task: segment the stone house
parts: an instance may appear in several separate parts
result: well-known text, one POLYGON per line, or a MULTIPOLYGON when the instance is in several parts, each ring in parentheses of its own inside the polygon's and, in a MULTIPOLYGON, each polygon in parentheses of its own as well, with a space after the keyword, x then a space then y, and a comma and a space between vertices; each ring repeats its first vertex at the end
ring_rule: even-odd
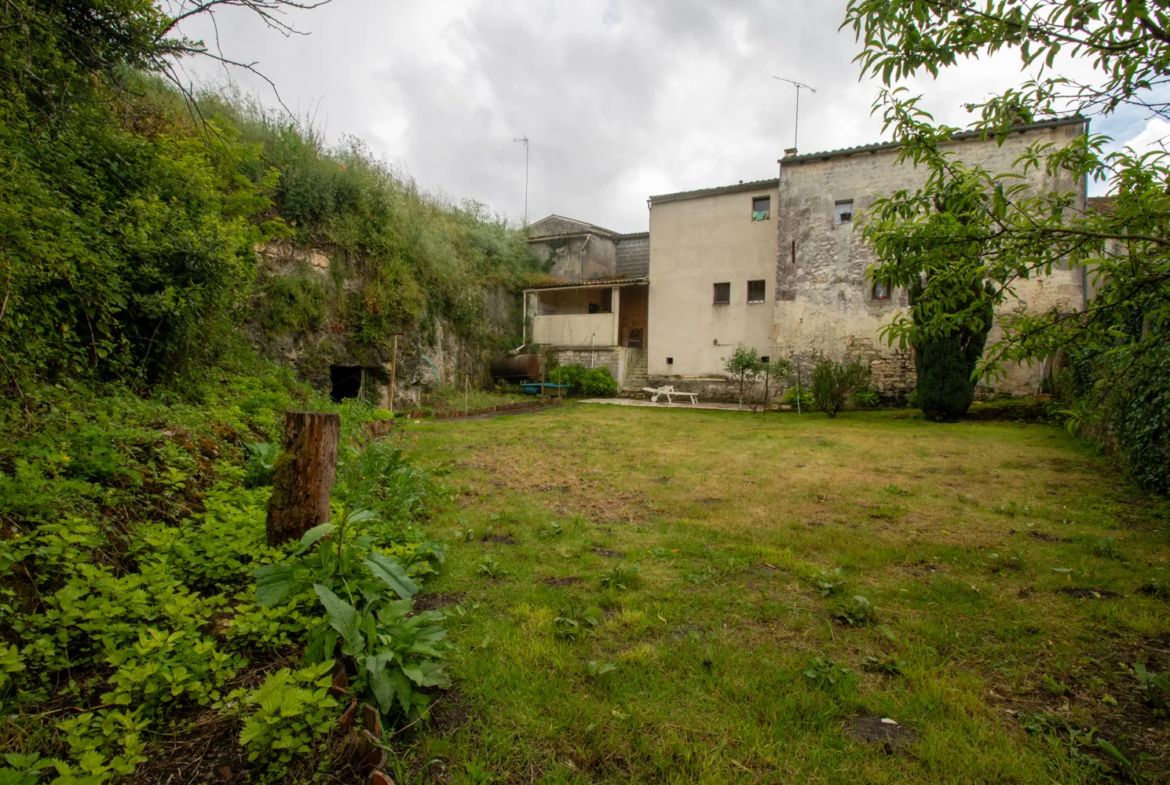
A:
MULTIPOLYGON (((551 282, 525 292, 525 317, 532 343, 554 347, 564 363, 607 364, 625 389, 671 384, 713 398, 734 398, 722 365, 738 343, 755 348, 763 357, 793 359, 806 375, 816 358, 862 357, 871 367, 875 386, 886 398, 903 398, 916 384, 912 356, 882 342, 879 331, 908 301, 906 292, 871 283, 865 273, 874 261, 856 220, 880 194, 921 187, 927 172, 897 162, 897 145, 884 143, 811 154, 790 151, 779 163, 779 178, 649 197, 649 233, 622 235, 582 222, 553 215, 531 226, 529 244, 551 262, 551 282)), ((962 159, 1001 173, 1014 170, 1017 157, 1038 140, 1064 146, 1087 131, 1083 118, 1068 118, 1021 126, 1001 144, 968 132, 957 135, 951 143, 962 159)), ((1015 308, 1070 311, 1084 308, 1087 292, 1084 270, 1063 268, 1046 277, 1017 283, 1015 308)), ((1038 387, 1043 368, 1013 365, 1004 376, 983 386, 983 392, 1031 393, 1038 387)), ((1075 191, 1082 211, 1086 205, 1085 182, 1057 181, 1034 169, 1025 175, 1032 188, 1075 191)))
POLYGON ((648 317, 649 233, 621 234, 581 221, 552 215, 529 226, 529 247, 550 267, 548 283, 525 290, 523 305, 527 343, 551 348, 561 365, 578 364, 588 367, 607 366, 616 380, 635 388, 645 381, 648 317))

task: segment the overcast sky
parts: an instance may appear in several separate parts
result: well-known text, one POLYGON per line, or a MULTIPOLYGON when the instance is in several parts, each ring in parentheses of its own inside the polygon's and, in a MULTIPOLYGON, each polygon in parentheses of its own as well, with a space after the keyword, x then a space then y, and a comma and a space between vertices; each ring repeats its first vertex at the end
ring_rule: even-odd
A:
MULTIPOLYGON (((225 56, 252 61, 275 82, 285 104, 303 116, 311 115, 332 141, 351 134, 427 188, 455 200, 474 199, 519 223, 524 211, 524 147, 513 138, 530 137, 529 220, 556 212, 626 233, 647 229, 646 196, 776 177, 778 158, 793 144, 795 88, 772 77, 780 76, 808 83, 818 92, 801 94, 799 149, 809 152, 881 141, 881 120, 869 114, 878 85, 860 81, 852 59, 858 49, 850 30, 838 32, 847 0, 445 0, 335 0, 322 8, 289 14, 287 19, 309 35, 287 38, 265 27, 247 11, 228 9, 217 15, 218 34, 225 56)), ((940 121, 965 126, 968 118, 961 104, 1020 81, 1017 58, 1003 57, 947 70, 937 82, 926 79, 911 83, 940 121)), ((1140 116, 1122 115, 1093 125, 1124 141, 1158 137, 1140 116)), ((238 70, 231 77, 268 103, 277 103, 270 87, 238 70)), ((185 66, 194 79, 223 81, 225 75, 206 61, 185 66)), ((213 41, 216 34, 205 19, 184 26, 185 34, 213 41)))

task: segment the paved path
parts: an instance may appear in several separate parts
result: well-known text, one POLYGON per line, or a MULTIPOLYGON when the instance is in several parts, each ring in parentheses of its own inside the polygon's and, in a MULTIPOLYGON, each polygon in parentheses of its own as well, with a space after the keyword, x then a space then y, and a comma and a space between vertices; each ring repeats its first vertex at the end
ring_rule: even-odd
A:
POLYGON ((713 402, 692 404, 687 402, 668 403, 664 400, 656 403, 648 399, 612 398, 596 398, 592 399, 583 399, 580 403, 593 404, 603 404, 640 407, 688 409, 723 410, 751 412, 749 404, 745 404, 742 408, 736 404, 720 403, 713 402))

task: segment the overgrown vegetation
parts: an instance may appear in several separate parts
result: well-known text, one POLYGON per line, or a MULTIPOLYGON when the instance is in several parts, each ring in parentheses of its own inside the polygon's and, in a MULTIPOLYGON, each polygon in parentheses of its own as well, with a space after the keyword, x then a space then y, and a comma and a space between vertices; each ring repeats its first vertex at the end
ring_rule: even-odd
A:
POLYGON ((35 427, 29 428, 20 409, 5 408, 0 441, 0 601, 6 622, 0 644, 5 750, 49 762, 60 783, 99 783, 131 776, 145 766, 165 767, 176 738, 200 744, 204 732, 219 734, 230 751, 234 735, 241 747, 232 760, 241 774, 287 776, 347 762, 332 757, 332 721, 341 708, 326 692, 337 661, 354 673, 350 690, 382 708, 389 720, 417 717, 431 688, 443 687, 443 630, 434 614, 411 614, 411 598, 445 558, 442 546, 424 540, 416 525, 444 491, 428 475, 408 462, 393 442, 362 437, 373 412, 359 403, 341 409, 346 428, 332 523, 318 528, 285 549, 271 549, 265 543, 266 480, 263 465, 280 433, 281 411, 295 405, 329 408, 329 403, 261 366, 266 377, 238 376, 190 391, 202 398, 201 405, 144 400, 126 392, 93 398, 71 389, 29 388, 35 427), (355 604, 378 619, 354 628, 355 604))
POLYGON ((454 205, 421 192, 408 178, 384 165, 356 140, 331 150, 315 131, 239 95, 184 95, 162 80, 176 56, 202 51, 202 46, 177 36, 165 11, 145 0, 89 0, 79 3, 15 0, 5 5, 0 30, 0 232, 0 355, 6 389, 64 379, 125 382, 141 387, 216 364, 235 351, 240 325, 254 315, 269 333, 318 329, 328 308, 354 340, 374 345, 407 326, 429 331, 440 317, 471 339, 500 340, 489 328, 488 295, 493 286, 513 290, 539 269, 518 232, 477 204, 454 205), (275 241, 325 247, 336 260, 338 274, 358 278, 361 290, 350 293, 312 271, 256 283, 255 247, 275 241))

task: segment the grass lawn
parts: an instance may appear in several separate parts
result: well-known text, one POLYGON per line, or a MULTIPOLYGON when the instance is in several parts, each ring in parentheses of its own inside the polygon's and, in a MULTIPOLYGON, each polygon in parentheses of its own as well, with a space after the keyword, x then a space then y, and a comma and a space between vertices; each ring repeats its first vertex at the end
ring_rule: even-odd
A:
POLYGON ((437 703, 430 731, 403 734, 391 743, 414 781, 444 770, 451 782, 1076 783, 1133 779, 1114 751, 1152 781, 1165 781, 1170 763, 1168 693, 1141 689, 1132 667, 1170 672, 1170 550, 1166 506, 1127 487, 1107 459, 1086 455, 1057 427, 994 422, 933 425, 899 412, 849 413, 836 418, 580 405, 537 415, 410 426, 410 449, 427 464, 449 466, 457 500, 428 526, 449 544, 448 567, 419 603, 448 610, 457 687, 437 703))

